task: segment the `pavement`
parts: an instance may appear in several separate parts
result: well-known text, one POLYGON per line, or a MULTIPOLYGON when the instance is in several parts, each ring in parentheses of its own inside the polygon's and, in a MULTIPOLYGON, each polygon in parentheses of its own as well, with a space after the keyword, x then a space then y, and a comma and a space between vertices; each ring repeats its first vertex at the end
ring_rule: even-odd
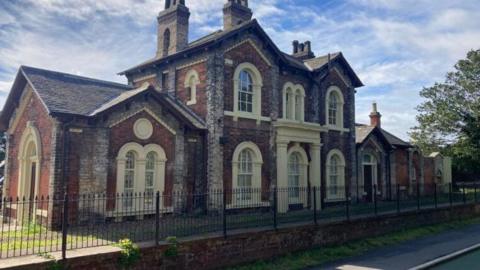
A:
POLYGON ((394 270, 405 270, 410 269, 433 260, 480 243, 480 224, 469 226, 458 230, 448 231, 432 236, 425 237, 405 242, 401 244, 376 249, 359 256, 339 261, 319 267, 309 268, 311 270, 365 270, 369 269, 394 270))

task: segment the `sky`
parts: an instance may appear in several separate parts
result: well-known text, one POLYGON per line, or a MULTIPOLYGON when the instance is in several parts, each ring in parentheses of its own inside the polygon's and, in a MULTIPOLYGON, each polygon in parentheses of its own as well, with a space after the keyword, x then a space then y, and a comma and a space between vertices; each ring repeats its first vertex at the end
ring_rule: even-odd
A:
MULTIPOLYGON (((416 125, 416 108, 422 101, 419 95, 420 90, 441 81, 459 59, 464 58, 469 50, 480 49, 480 4, 478 0, 271 0, 249 0, 255 17, 281 50, 291 53, 293 40, 311 41, 313 50, 318 56, 341 51, 366 86, 356 90, 356 122, 367 123, 372 101, 377 103, 382 116, 382 126, 407 141, 410 128, 416 125)), ((156 16, 163 8, 164 0, 0 0, 0 108, 4 104, 19 66, 25 65, 60 71, 89 77, 126 83, 125 78, 117 75, 117 73, 153 57, 156 49, 156 16)), ((190 41, 222 28, 222 8, 226 0, 185 0, 190 10, 190 41)))

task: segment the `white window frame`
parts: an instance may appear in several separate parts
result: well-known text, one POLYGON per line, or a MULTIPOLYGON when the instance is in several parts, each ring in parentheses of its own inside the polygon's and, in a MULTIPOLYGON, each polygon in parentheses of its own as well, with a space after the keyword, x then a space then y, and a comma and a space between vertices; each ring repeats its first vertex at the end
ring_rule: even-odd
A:
POLYGON ((344 105, 345 103, 343 94, 339 87, 335 86, 332 86, 328 88, 326 96, 325 111, 326 115, 325 120, 327 122, 325 122, 328 127, 332 129, 339 129, 343 130, 344 128, 344 105), (335 124, 331 124, 329 120, 330 120, 330 98, 332 94, 336 94, 338 99, 337 104, 337 109, 335 117, 336 117, 336 122, 335 124))
POLYGON ((232 161, 232 208, 251 207, 253 203, 257 204, 261 204, 262 171, 263 160, 261 152, 257 145, 252 142, 241 142, 236 148, 233 154, 232 161), (241 188, 238 183, 240 155, 243 151, 248 149, 252 155, 253 173, 251 189, 253 192, 252 196, 251 196, 246 200, 241 199, 241 196, 236 196, 235 191, 240 191, 241 193, 241 188))
MULTIPOLYGON (((124 193, 125 174, 126 164, 126 157, 127 153, 132 152, 136 153, 134 180, 134 193, 141 194, 145 194, 146 184, 145 180, 146 172, 146 155, 151 152, 156 153, 154 180, 153 188, 155 193, 158 192, 163 195, 165 188, 165 177, 167 157, 164 150, 161 146, 154 144, 149 144, 145 146, 141 146, 140 144, 131 142, 124 145, 119 151, 117 157, 117 180, 116 191, 118 195, 124 193)), ((131 215, 133 210, 147 214, 154 210, 152 207, 145 207, 142 201, 139 206, 137 201, 136 209, 132 209, 129 207, 124 207, 120 197, 116 204, 115 214, 120 216, 131 215)), ((163 207, 163 201, 160 199, 160 207, 163 207)))
POLYGON ((263 80, 261 75, 258 69, 251 63, 245 62, 246 63, 239 64, 235 70, 233 79, 234 89, 233 111, 232 114, 234 121, 236 121, 240 118, 255 119, 259 123, 262 119, 261 112, 262 94, 263 80), (253 89, 253 97, 252 112, 246 112, 240 111, 238 107, 239 100, 239 96, 240 88, 239 90, 240 79, 240 75, 242 71, 247 71, 250 75, 252 79, 253 89))
MULTIPOLYGON (((372 188, 371 194, 375 194, 374 198, 381 193, 379 189, 378 162, 378 158, 374 155, 370 153, 364 153, 362 156, 362 167, 364 171, 365 167, 365 166, 369 165, 372 166, 372 185, 371 190, 372 188), (366 155, 370 157, 370 161, 369 162, 365 161, 365 160, 366 155), (375 187, 374 188, 375 184, 377 187, 377 194, 374 193, 375 187)), ((365 184, 364 173, 362 177, 363 181, 363 186, 365 186, 365 184)))
POLYGON ((287 156, 288 156, 287 160, 288 164, 287 163, 288 188, 292 188, 290 185, 290 159, 292 155, 297 154, 299 157, 300 175, 298 188, 299 188, 299 198, 290 198, 290 191, 288 195, 289 204, 300 203, 307 204, 307 194, 300 194, 302 191, 305 192, 308 185, 308 169, 309 165, 307 153, 299 144, 295 144, 295 145, 291 147, 288 151, 287 156))
POLYGON ((187 72, 185 78, 184 87, 186 92, 189 87, 190 89, 190 97, 189 99, 187 94, 187 101, 186 103, 188 106, 193 105, 197 103, 197 86, 200 82, 198 73, 196 70, 192 69, 187 72))
POLYGON ((283 119, 289 121, 304 122, 305 114, 305 90, 302 85, 298 84, 294 85, 291 81, 284 84, 283 91, 282 90, 283 96, 283 119), (298 98, 300 102, 296 103, 298 98))
POLYGON ((345 159, 343 154, 339 149, 334 149, 329 152, 327 156, 326 171, 326 200, 329 201, 344 200, 346 191, 345 182, 346 184, 345 177, 345 159), (337 167, 337 176, 338 176, 336 185, 340 188, 339 193, 338 191, 336 195, 331 193, 332 188, 330 183, 331 171, 330 172, 331 166, 331 161, 334 156, 338 156, 340 163, 337 167))

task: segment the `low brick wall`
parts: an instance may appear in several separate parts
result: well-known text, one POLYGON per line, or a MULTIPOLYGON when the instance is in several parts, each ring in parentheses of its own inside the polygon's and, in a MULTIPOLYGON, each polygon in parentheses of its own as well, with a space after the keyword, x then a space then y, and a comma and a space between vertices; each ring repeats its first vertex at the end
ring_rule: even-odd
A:
MULTIPOLYGON (((157 247, 147 243, 142 244, 142 258, 136 265, 135 269, 215 269, 249 262, 261 259, 267 259, 297 251, 310 249, 316 247, 339 244, 368 237, 377 236, 407 228, 416 227, 420 225, 428 225, 478 216, 480 215, 480 206, 466 205, 464 206, 456 206, 451 209, 431 210, 423 210, 419 212, 404 213, 400 215, 386 215, 376 218, 357 219, 347 222, 339 222, 317 225, 300 225, 293 227, 282 227, 277 230, 260 230, 239 231, 230 235, 225 239, 220 236, 208 236, 200 238, 192 238, 181 240, 178 247, 179 255, 176 259, 164 258, 165 245, 157 247)), ((77 254, 67 259, 66 263, 67 269, 119 269, 117 263, 119 256, 119 251, 104 252, 100 254, 93 249, 90 253, 95 255, 77 254)), ((48 264, 44 262, 39 262, 28 265, 13 267, 8 269, 33 269, 37 270, 48 269, 48 264)))

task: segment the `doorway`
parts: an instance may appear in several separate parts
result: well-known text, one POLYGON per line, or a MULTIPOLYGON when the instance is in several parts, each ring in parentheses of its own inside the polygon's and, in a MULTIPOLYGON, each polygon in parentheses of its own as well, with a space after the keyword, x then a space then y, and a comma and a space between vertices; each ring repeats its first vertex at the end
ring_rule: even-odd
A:
POLYGON ((364 197, 366 201, 371 202, 375 199, 376 194, 374 194, 374 184, 375 186, 376 184, 378 189, 377 175, 377 160, 373 155, 367 154, 363 156, 363 177, 364 189, 363 189, 365 197, 364 197))

